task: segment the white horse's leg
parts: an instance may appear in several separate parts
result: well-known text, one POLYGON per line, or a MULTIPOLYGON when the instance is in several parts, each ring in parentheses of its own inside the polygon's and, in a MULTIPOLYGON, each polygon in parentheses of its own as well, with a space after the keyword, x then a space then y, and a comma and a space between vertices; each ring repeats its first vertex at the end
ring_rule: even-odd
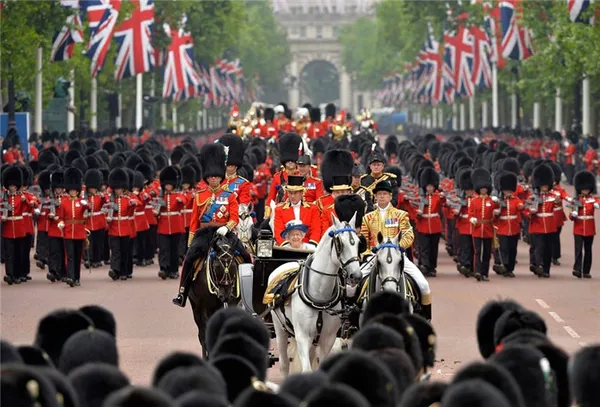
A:
POLYGON ((318 345, 319 349, 319 358, 320 362, 327 358, 331 351, 336 340, 336 336, 338 331, 341 326, 341 321, 339 317, 330 315, 326 313, 323 313, 323 326, 318 345))
POLYGON ((311 308, 304 303, 297 293, 295 293, 290 304, 292 320, 296 341, 298 357, 302 368, 302 372, 312 372, 310 360, 312 343, 316 335, 316 324, 318 315, 318 311, 311 308))
POLYGON ((302 373, 312 372, 311 360, 310 360, 313 338, 305 332, 301 332, 295 331, 298 355, 299 356, 302 368, 302 373))
POLYGON ((276 336, 276 340, 279 357, 279 365, 281 374, 285 377, 287 377, 289 373, 290 359, 288 353, 288 335, 287 333, 281 324, 278 317, 274 314, 278 311, 272 311, 271 314, 274 328, 276 336))

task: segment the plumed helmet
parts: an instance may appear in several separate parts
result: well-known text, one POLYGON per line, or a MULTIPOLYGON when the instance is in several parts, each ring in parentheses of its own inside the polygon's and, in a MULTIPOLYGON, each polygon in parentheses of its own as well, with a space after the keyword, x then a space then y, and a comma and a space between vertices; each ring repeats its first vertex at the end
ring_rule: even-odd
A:
POLYGON ((330 150, 323 155, 323 160, 321 164, 321 173, 323 182, 323 186, 326 191, 330 192, 334 189, 349 189, 351 184, 351 174, 354 164, 351 152, 347 150, 336 149, 334 150, 330 150))
POLYGON ((13 165, 8 167, 3 170, 2 175, 2 184, 5 188, 11 185, 17 186, 15 187, 20 188, 23 186, 23 173, 19 167, 13 165))
POLYGON ((80 191, 83 183, 83 173, 79 169, 74 167, 70 167, 65 170, 64 175, 64 180, 65 188, 67 191, 71 190, 75 190, 80 191))
POLYGON ((340 221, 344 221, 349 222, 356 212, 356 222, 355 227, 360 228, 362 224, 362 220, 366 209, 366 203, 358 194, 349 194, 347 195, 342 195, 336 198, 334 204, 334 208, 336 215, 340 221))
POLYGON ((196 172, 192 166, 185 166, 181 168, 182 176, 182 185, 184 184, 195 185, 196 181, 196 172))
POLYGON ((472 170, 469 168, 462 168, 457 171, 456 176, 456 180, 458 188, 463 191, 470 190, 475 190, 472 182, 471 177, 472 170))
POLYGON ((432 168, 426 167, 421 171, 419 179, 419 184, 420 188, 425 189, 427 185, 433 185, 436 190, 439 186, 439 176, 437 172, 432 168))
POLYGON ((595 194, 597 189, 596 184, 596 178, 594 174, 590 171, 584 170, 585 171, 580 171, 575 175, 574 180, 574 184, 577 194, 580 194, 582 190, 586 189, 590 190, 592 194, 595 194))
POLYGON ((97 169, 89 169, 85 174, 84 179, 84 183, 88 189, 90 188, 94 188, 100 190, 102 186, 102 179, 103 181, 102 173, 97 169))
POLYGON ((206 182, 209 177, 213 176, 225 178, 226 156, 224 144, 215 143, 213 144, 205 144, 200 151, 200 161, 203 178, 206 182))
POLYGON ((179 182, 179 175, 177 170, 175 166, 169 166, 165 168, 160 172, 160 182, 163 189, 165 185, 170 184, 175 188, 176 188, 179 182))
POLYGON ((299 153, 302 149, 303 141, 301 137, 297 134, 293 133, 289 133, 281 136, 279 142, 280 162, 283 164, 290 161, 297 162, 299 155, 299 153))
POLYGON ((515 191, 517 187, 518 180, 517 175, 511 172, 507 171, 503 171, 498 177, 498 185, 500 191, 515 191))
POLYGON ((116 168, 109 172, 108 183, 109 187, 114 190, 120 188, 127 189, 129 185, 129 177, 127 173, 124 168, 116 168))
POLYGON ((554 179, 554 174, 552 168, 546 164, 542 164, 537 167, 533 170, 532 177, 532 184, 535 189, 538 189, 545 185, 549 188, 553 187, 554 179))
POLYGON ((471 174, 471 178, 475 192, 480 193, 480 189, 486 188, 489 194, 492 190, 492 180, 489 171, 483 168, 476 168, 471 174))
POLYGON ((227 165, 233 165, 240 168, 243 164, 244 151, 245 149, 244 143, 240 136, 233 134, 225 134, 217 141, 221 144, 229 148, 227 155, 227 165))

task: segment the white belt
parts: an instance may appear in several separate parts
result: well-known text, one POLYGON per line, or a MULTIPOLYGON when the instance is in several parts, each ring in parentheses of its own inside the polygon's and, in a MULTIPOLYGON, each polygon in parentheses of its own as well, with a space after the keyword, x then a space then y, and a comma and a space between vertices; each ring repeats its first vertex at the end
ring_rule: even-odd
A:
POLYGON ((159 216, 172 216, 178 215, 182 214, 179 212, 164 212, 159 214, 161 215, 159 216))
POLYGON ((180 212, 182 213, 191 213, 194 211, 191 209, 185 209, 180 212))
POLYGON ((436 213, 434 214, 426 214, 420 215, 424 218, 430 218, 437 217, 440 215, 436 213))
POLYGON ((540 217, 553 217, 554 215, 554 213, 538 213, 537 216, 540 217))
POLYGON ((30 213, 23 213, 23 216, 26 216, 31 217, 33 215, 30 213))
POLYGON ((23 218, 23 216, 13 216, 11 217, 7 217, 6 220, 11 221, 22 220, 23 218))
POLYGON ((154 209, 154 206, 150 205, 147 205, 146 204, 145 209, 154 209))
POLYGON ((511 220, 519 218, 515 215, 510 215, 508 216, 500 216, 499 219, 504 220, 511 220))
POLYGON ((561 211, 564 209, 561 207, 556 207, 558 208, 554 208, 554 212, 561 211))
POLYGON ((468 218, 468 214, 461 214, 460 217, 462 218, 466 218, 464 219, 468 218))
POLYGON ((146 216, 146 213, 144 212, 135 212, 135 216, 146 216))
POLYGON ((593 220, 594 218, 594 216, 589 216, 585 215, 587 216, 579 216, 576 218, 574 219, 581 220, 593 220))
POLYGON ((132 217, 114 217, 111 219, 119 221, 131 220, 134 218, 132 217))
POLYGON ((97 212, 93 212, 89 215, 91 216, 95 216, 104 215, 105 213, 101 211, 97 212))

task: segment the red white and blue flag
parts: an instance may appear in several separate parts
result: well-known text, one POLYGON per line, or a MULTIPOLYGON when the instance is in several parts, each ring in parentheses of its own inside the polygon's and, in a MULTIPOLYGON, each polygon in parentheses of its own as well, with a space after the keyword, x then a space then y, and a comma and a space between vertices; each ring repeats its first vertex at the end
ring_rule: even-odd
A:
POLYGON ((176 30, 172 30, 170 26, 165 23, 164 27, 166 34, 171 38, 171 43, 167 50, 167 59, 164 71, 163 98, 174 98, 179 99, 183 97, 183 92, 190 92, 191 88, 195 88, 201 83, 199 74, 195 71, 193 49, 193 40, 191 34, 182 29, 176 30))
POLYGON ((534 51, 532 43, 530 30, 520 25, 520 14, 522 6, 521 0, 503 0, 499 3, 503 36, 502 41, 502 57, 514 60, 524 60, 533 55, 534 51))
POLYGON ((115 80, 119 81, 124 78, 131 77, 141 73, 151 71, 155 65, 155 51, 152 44, 152 28, 154 21, 154 0, 132 0, 134 7, 131 17, 123 21, 117 28, 115 32, 114 37, 118 47, 118 54, 116 60, 115 80))
POLYGON ((72 57, 75 43, 83 43, 83 32, 81 18, 79 14, 79 0, 61 0, 61 4, 64 8, 73 10, 73 14, 67 17, 66 23, 58 33, 54 36, 51 49, 50 61, 55 62, 68 60, 72 57))
POLYGON ((112 40, 114 34, 121 5, 121 0, 85 0, 85 9, 91 35, 86 55, 91 59, 91 71, 92 77, 96 77, 98 73, 102 68, 105 62, 112 40))
POLYGON ((450 59, 450 67, 454 77, 453 83, 457 95, 471 97, 474 93, 474 86, 473 86, 471 69, 473 58, 473 41, 468 29, 461 23, 458 26, 457 32, 453 35, 451 34, 445 35, 445 42, 447 53, 450 59))
POLYGON ((573 22, 586 23, 594 24, 594 18, 586 18, 582 15, 589 9, 591 4, 594 0, 567 0, 568 9, 569 13, 570 20, 573 22))
POLYGON ((492 87, 492 71, 490 54, 491 52, 491 45, 490 40, 486 32, 478 26, 470 26, 469 31, 472 39, 473 49, 473 54, 471 70, 472 76, 471 80, 474 85, 479 87, 488 88, 492 87))

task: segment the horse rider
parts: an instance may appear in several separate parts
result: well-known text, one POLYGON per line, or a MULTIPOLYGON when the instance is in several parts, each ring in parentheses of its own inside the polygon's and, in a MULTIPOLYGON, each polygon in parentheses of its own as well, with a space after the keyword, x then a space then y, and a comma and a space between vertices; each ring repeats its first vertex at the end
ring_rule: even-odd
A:
POLYGON ((369 210, 373 210, 374 196, 373 198, 374 190, 378 184, 385 181, 389 181, 392 189, 392 205, 396 207, 398 196, 398 188, 396 184, 396 176, 393 174, 384 172, 386 159, 382 153, 376 149, 376 144, 374 143, 371 148, 367 161, 371 172, 362 176, 361 181, 361 185, 366 189, 366 200, 369 210))
POLYGON ((308 231, 308 225, 303 224, 301 220, 296 220, 294 219, 287 223, 285 228, 281 235, 282 238, 286 240, 280 245, 283 247, 288 247, 294 249, 310 250, 314 250, 316 246, 313 241, 308 243, 303 241, 305 236, 308 231))
POLYGON ((227 153, 226 176, 224 182, 228 187, 230 192, 234 193, 239 206, 245 205, 246 210, 249 206, 251 201, 250 190, 250 182, 244 178, 238 175, 237 171, 243 164, 245 148, 244 142, 240 136, 233 134, 225 134, 219 139, 219 143, 229 148, 227 153))
MULTIPOLYGON (((367 241, 369 250, 378 245, 377 240, 378 233, 382 234, 384 239, 392 238, 400 234, 399 246, 406 249, 412 246, 414 239, 413 230, 409 218, 408 213, 396 208, 391 204, 393 189, 392 182, 385 180, 377 183, 373 191, 376 202, 375 209, 364 216, 361 232, 367 241)), ((404 271, 414 279, 421 293, 421 301, 424 315, 429 321, 431 318, 431 306, 432 302, 430 286, 420 270, 409 259, 405 257, 404 262, 404 271)), ((367 257, 371 254, 367 251, 367 257)))
MULTIPOLYGON (((235 195, 224 180, 226 175, 226 167, 227 157, 223 144, 217 143, 204 145, 200 153, 203 179, 207 185, 195 194, 188 243, 188 248, 191 244, 196 230, 208 227, 219 227, 216 231, 217 235, 224 236, 235 228, 239 222, 238 205, 235 195)), ((185 307, 187 295, 192 278, 182 271, 178 295, 173 299, 173 303, 181 307, 185 307)), ((185 266, 182 270, 186 270, 185 266)))

